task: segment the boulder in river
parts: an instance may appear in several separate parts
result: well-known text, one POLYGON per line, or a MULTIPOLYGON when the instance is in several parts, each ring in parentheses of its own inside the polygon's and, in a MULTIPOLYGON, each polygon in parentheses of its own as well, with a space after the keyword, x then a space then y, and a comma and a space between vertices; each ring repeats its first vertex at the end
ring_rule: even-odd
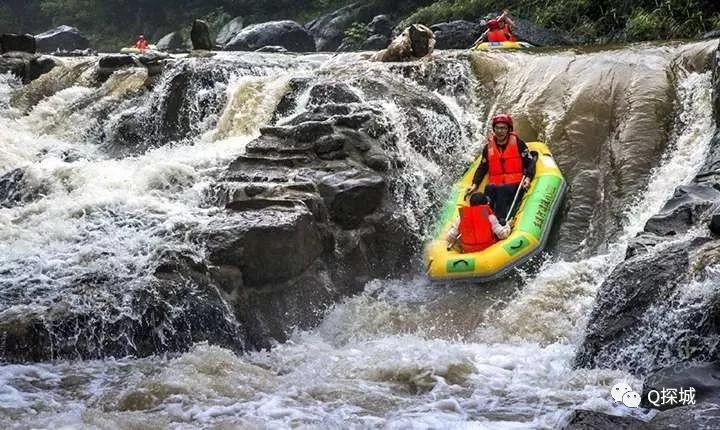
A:
POLYGON ((315 43, 311 34, 296 22, 288 20, 283 21, 274 21, 251 25, 243 29, 229 42, 222 48, 227 51, 253 51, 266 46, 281 46, 291 52, 311 52, 315 51, 315 43))
POLYGON ((372 17, 375 10, 374 6, 368 2, 355 2, 312 21, 305 26, 315 39, 318 51, 336 51, 340 46, 345 35, 345 31, 354 23, 364 23, 369 21, 372 17))
POLYGON ((186 35, 184 31, 176 31, 163 36, 156 44, 158 50, 171 53, 178 53, 189 52, 192 48, 192 43, 186 35))
POLYGON ((482 35, 486 28, 484 24, 461 20, 439 23, 429 26, 434 34, 436 40, 435 49, 466 49, 472 47, 474 42, 482 35))
POLYGON ((51 30, 46 31, 35 36, 38 52, 47 53, 51 53, 57 51, 71 51, 79 49, 82 50, 89 48, 89 41, 83 36, 77 28, 65 25, 62 25, 51 30))
POLYGON ((427 27, 420 24, 413 24, 407 28, 399 36, 395 38, 387 48, 377 53, 373 56, 373 60, 377 61, 388 62, 407 61, 421 58, 431 54, 435 45, 435 40, 433 32, 427 27))
POLYGON ((36 52, 36 42, 34 36, 27 34, 22 35, 16 34, 5 33, 0 35, 0 54, 13 51, 22 52, 33 54, 36 52))
POLYGON ((211 42, 210 33, 210 28, 207 22, 200 20, 196 19, 193 23, 190 34, 193 50, 211 50, 214 48, 214 44, 211 42))

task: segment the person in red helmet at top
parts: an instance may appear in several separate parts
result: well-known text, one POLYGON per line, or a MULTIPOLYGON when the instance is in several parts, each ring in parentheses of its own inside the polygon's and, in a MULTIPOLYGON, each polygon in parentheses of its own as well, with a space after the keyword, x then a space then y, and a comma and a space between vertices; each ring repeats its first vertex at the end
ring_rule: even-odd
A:
POLYGON ((525 142, 513 130, 513 121, 511 116, 507 114, 498 114, 492 118, 492 129, 482 153, 482 161, 475 173, 472 181, 473 185, 469 187, 466 194, 474 192, 479 186, 486 174, 489 175, 485 193, 495 204, 495 213, 501 224, 505 224, 505 220, 513 215, 509 211, 518 188, 522 187, 515 208, 519 206, 524 190, 528 189, 535 173, 534 158, 530 153, 525 142))
POLYGON ((149 46, 149 44, 144 35, 145 34, 140 34, 134 46, 136 48, 142 51, 147 50, 149 46))
POLYGON ((486 41, 489 42, 496 42, 517 41, 517 38, 513 35, 512 30, 514 24, 511 19, 507 15, 508 11, 505 9, 501 15, 494 19, 490 19, 487 23, 487 29, 478 40, 478 42, 486 41))

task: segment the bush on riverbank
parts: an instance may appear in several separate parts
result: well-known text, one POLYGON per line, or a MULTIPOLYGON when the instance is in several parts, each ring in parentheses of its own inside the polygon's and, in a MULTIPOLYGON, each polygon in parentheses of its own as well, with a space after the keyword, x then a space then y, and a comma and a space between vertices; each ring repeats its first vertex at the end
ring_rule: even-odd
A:
MULTIPOLYGON (((677 38, 691 38, 720 26, 720 2, 713 0, 509 0, 500 3, 495 0, 401 0, 368 0, 377 4, 379 9, 395 15, 393 19, 402 19, 400 26, 416 23, 431 24, 460 19, 475 21, 496 12, 504 6, 510 10, 511 16, 524 18, 551 29, 563 30, 580 37, 589 42, 616 41, 620 42, 677 38)), ((0 32, 38 33, 61 24, 78 27, 99 50, 114 50, 133 42, 139 33, 147 33, 154 42, 167 33, 186 27, 196 18, 203 18, 217 28, 232 17, 242 16, 245 24, 280 19, 293 19, 302 23, 351 3, 353 0, 277 0, 272 2, 252 0, 8 0, 0 5, 0 32)), ((360 40, 363 23, 357 23, 347 36, 360 40)))
MULTIPOLYGON (((720 25, 720 2, 709 0, 544 0, 529 1, 509 0, 504 3, 511 10, 511 15, 526 18, 548 28, 567 31, 585 38, 589 41, 635 41, 695 37, 720 25)), ((419 22, 429 25, 440 22, 458 19, 474 20, 499 12, 499 2, 492 0, 442 0, 418 9, 403 21, 404 25, 419 22)))

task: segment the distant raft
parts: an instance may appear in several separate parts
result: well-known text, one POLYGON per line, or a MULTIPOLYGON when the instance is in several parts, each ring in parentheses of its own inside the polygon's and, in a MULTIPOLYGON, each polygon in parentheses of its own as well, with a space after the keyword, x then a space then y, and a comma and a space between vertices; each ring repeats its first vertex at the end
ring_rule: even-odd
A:
POLYGON ((150 51, 158 51, 157 46, 152 44, 150 44, 147 49, 143 50, 137 48, 133 46, 129 47, 122 48, 119 53, 128 54, 139 54, 146 53, 150 51))
MULTIPOLYGON (((557 211, 566 192, 567 186, 566 182, 546 145, 540 142, 529 142, 527 147, 536 157, 535 176, 516 213, 514 227, 509 237, 481 251, 472 253, 461 253, 454 249, 448 251, 446 237, 449 230, 459 215, 459 208, 469 205, 464 197, 465 191, 471 185, 474 174, 481 162, 482 157, 478 157, 466 171, 460 181, 454 185, 451 196, 446 204, 438 223, 434 239, 427 245, 425 255, 428 277, 434 281, 439 281, 463 279, 481 282, 487 282, 501 277, 542 251, 546 243, 557 211)), ((487 180, 487 176, 480 187, 483 191, 487 180)))
POLYGON ((535 46, 529 43, 520 41, 511 42, 484 42, 477 44, 472 48, 475 50, 480 50, 482 51, 500 49, 523 49, 534 48, 535 46))

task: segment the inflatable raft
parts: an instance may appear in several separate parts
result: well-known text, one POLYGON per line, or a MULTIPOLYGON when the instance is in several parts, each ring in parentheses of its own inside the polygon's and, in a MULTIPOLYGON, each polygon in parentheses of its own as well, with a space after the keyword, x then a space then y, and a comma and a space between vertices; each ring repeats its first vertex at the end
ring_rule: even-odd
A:
POLYGON ((156 45, 150 44, 146 50, 141 50, 133 46, 131 47, 126 47, 121 49, 119 53, 128 54, 140 54, 158 50, 156 45))
MULTIPOLYGON (((509 237, 481 251, 472 253, 461 253, 455 249, 447 250, 446 234, 459 216, 459 208, 468 205, 468 201, 464 198, 465 190, 472 185, 472 178, 483 157, 478 157, 465 172, 461 180, 454 185, 452 192, 439 220, 434 238, 426 247, 427 274, 434 281, 465 279, 482 282, 490 281, 503 276, 512 269, 522 264, 543 250, 546 243, 554 218, 566 191, 567 185, 547 146, 540 142, 529 142, 527 147, 536 157, 536 173, 530 186, 516 212, 514 227, 509 237)), ((479 188, 484 190, 487 179, 487 174, 479 188)))
POLYGON ((480 50, 482 51, 500 49, 521 49, 534 48, 534 45, 529 43, 520 41, 514 42, 483 42, 478 44, 473 47, 474 50, 480 50))

